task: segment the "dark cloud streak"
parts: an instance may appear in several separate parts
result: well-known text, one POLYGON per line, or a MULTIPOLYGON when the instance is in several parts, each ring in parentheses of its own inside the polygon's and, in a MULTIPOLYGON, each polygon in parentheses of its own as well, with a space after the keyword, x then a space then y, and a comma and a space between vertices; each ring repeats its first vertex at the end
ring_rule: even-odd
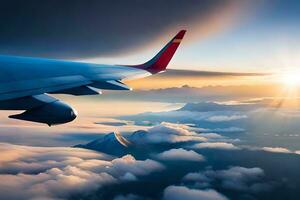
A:
POLYGON ((143 0, 129 0, 125 1, 121 0, 99 0, 85 1, 75 0, 71 2, 64 0, 47 0, 43 1, 33 0, 24 1, 16 0, 10 1, 6 0, 1 2, 0 13, 1 24, 0 25, 0 54, 10 54, 67 58, 79 58, 90 57, 123 53, 135 47, 155 42, 160 34, 175 33, 180 28, 192 28, 191 32, 197 33, 197 26, 193 26, 195 22, 199 25, 203 26, 200 32, 209 32, 214 31, 216 27, 226 26, 228 15, 235 13, 240 1, 230 0, 167 0, 163 1, 143 0), (220 22, 215 22, 217 18, 220 22), (203 23, 207 23, 204 27, 203 23))

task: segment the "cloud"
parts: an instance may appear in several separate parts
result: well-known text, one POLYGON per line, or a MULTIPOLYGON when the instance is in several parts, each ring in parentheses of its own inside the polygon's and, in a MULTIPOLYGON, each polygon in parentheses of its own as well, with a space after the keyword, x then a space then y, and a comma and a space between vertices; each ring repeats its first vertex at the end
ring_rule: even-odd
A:
POLYGON ((216 133, 201 133, 200 135, 203 137, 210 139, 221 139, 225 137, 221 135, 216 133))
POLYGON ((230 121, 244 119, 248 117, 245 115, 233 115, 229 116, 223 115, 215 115, 217 116, 212 116, 206 119, 206 121, 213 122, 225 122, 230 121))
POLYGON ((95 124, 97 124, 109 126, 124 126, 129 124, 125 121, 124 122, 120 121, 113 121, 111 122, 95 122, 95 124))
POLYGON ((121 176, 121 180, 128 181, 136 181, 137 179, 137 177, 131 173, 128 172, 123 175, 125 176, 121 176))
POLYGON ((162 160, 174 160, 191 161, 203 161, 205 158, 201 155, 192 150, 186 150, 182 148, 178 148, 180 149, 173 149, 165 151, 157 155, 157 159, 158 158, 162 160))
MULTIPOLYGON (((173 85, 169 83, 164 85, 158 84, 152 84, 156 82, 161 83, 164 79, 155 80, 156 75, 148 79, 142 79, 150 81, 144 85, 148 84, 151 89, 145 90, 135 90, 129 95, 125 95, 122 93, 110 93, 102 97, 108 99, 115 99, 120 97, 128 99, 153 101, 162 102, 188 103, 182 110, 189 111, 207 112, 205 111, 252 111, 264 107, 274 107, 274 101, 278 103, 278 98, 276 98, 281 91, 281 87, 277 85, 235 85, 223 86, 225 85, 217 86, 204 86, 200 83, 194 82, 189 85, 186 85, 186 78, 183 78, 181 83, 178 78, 173 80, 173 85), (247 99, 244 101, 236 102, 241 104, 228 105, 213 103, 212 101, 222 102, 235 100, 233 99, 247 99), (265 97, 268 96, 272 97, 262 101, 256 99, 265 97), (209 101, 207 102, 199 102, 199 98, 203 101, 209 101), (178 83, 183 86, 179 87, 178 88, 178 83), (249 99, 253 100, 248 101, 249 99)), ((194 81, 200 81, 196 77, 194 81)), ((136 83, 134 87, 139 87, 136 83)), ((210 84, 211 80, 207 83, 210 84)), ((289 99, 283 99, 286 101, 289 99)))
POLYGON ((206 141, 208 140, 204 137, 203 137, 195 132, 188 130, 190 129, 188 126, 180 124, 176 124, 164 122, 163 122, 159 125, 155 126, 151 128, 146 131, 138 131, 132 134, 128 139, 130 142, 138 144, 141 143, 172 143, 185 142, 192 141, 197 142, 202 141, 200 142, 206 141))
POLYGON ((203 143, 199 143, 192 146, 192 148, 199 149, 206 149, 204 148, 211 149, 215 149, 232 150, 238 150, 239 148, 234 145, 230 143, 222 142, 205 142, 203 143))
MULTIPOLYGON (((224 138, 217 134, 212 133, 203 135, 195 132, 195 130, 200 131, 187 125, 177 124, 163 122, 160 124, 152 127, 148 127, 143 130, 138 130, 130 134, 126 134, 122 135, 118 133, 113 133, 107 134, 101 137, 86 144, 81 144, 74 146, 77 147, 84 148, 107 153, 113 155, 119 156, 127 154, 133 150, 138 150, 148 151, 151 149, 155 151, 155 145, 159 145, 171 148, 173 148, 169 145, 181 145, 181 143, 193 143, 217 140, 224 138)), ((183 149, 179 150, 183 152, 183 149)), ((190 155, 193 152, 189 152, 190 155)))
POLYGON ((8 1, 3 3, 0 18, 3 22, 0 26, 1 31, 0 38, 0 52, 8 54, 19 54, 34 55, 52 57, 93 57, 101 55, 113 54, 127 51, 135 47, 154 43, 158 41, 158 36, 166 33, 169 38, 169 33, 175 34, 180 29, 185 28, 189 29, 191 40, 195 37, 198 39, 220 31, 231 25, 235 18, 234 16, 239 15, 245 3, 233 0, 204 0, 200 1, 196 0, 188 0, 184 1, 178 0, 153 1, 153 0, 136 1, 130 0, 125 2, 120 0, 114 1, 93 1, 88 4, 81 1, 77 1, 71 5, 64 1, 54 1, 48 0, 41 2, 37 2, 33 0, 29 0, 25 2, 19 0, 18 3, 8 1))
POLYGON ((248 183, 252 184, 251 183, 258 180, 264 176, 264 172, 262 169, 258 168, 247 168, 236 166, 237 167, 232 167, 227 170, 212 171, 208 171, 205 173, 209 176, 217 178, 222 180, 222 185, 224 188, 238 190, 246 191, 250 189, 251 189, 252 185, 248 185, 248 183))
POLYGON ((242 132, 246 130, 242 127, 236 127, 237 123, 234 121, 240 120, 244 123, 239 123, 238 125, 244 126, 247 121, 243 119, 248 118, 248 113, 249 111, 257 109, 257 105, 230 105, 211 102, 203 102, 201 103, 189 103, 185 104, 182 108, 175 110, 160 112, 151 112, 139 114, 132 116, 122 117, 125 119, 130 119, 134 121, 138 124, 144 124, 142 123, 145 119, 153 123, 151 124, 156 124, 163 121, 174 123, 189 124, 195 124, 194 126, 198 127, 200 132, 242 132), (202 128, 200 131, 200 127, 202 128))
POLYGON ((194 77, 213 77, 236 76, 240 77, 245 76, 264 76, 269 74, 261 73, 244 73, 226 72, 207 71, 185 70, 171 69, 167 69, 165 73, 162 73, 155 76, 158 78, 183 78, 183 77, 187 78, 194 77))
POLYGON ((127 155, 120 158, 114 158, 105 154, 97 153, 92 151, 75 148, 54 148, 20 146, 7 144, 0 144, 1 152, 4 153, 0 161, 1 172, 0 179, 0 196, 5 199, 45 199, 66 198, 76 194, 85 194, 95 190, 105 185, 109 185, 117 183, 137 180, 139 176, 144 176, 156 171, 164 170, 164 166, 157 162, 149 159, 143 160, 136 160, 132 155, 127 155), (6 191, 16 191, 9 193, 6 191))
POLYGON ((291 153, 293 152, 288 149, 280 147, 263 147, 262 150, 265 151, 277 153, 291 153))
POLYGON ((297 154, 300 154, 300 150, 298 150, 294 152, 297 154))
POLYGON ((250 147, 247 149, 254 150, 262 150, 267 152, 276 153, 285 153, 296 154, 300 154, 300 150, 296 150, 294 151, 287 148, 281 147, 261 147, 263 148, 257 147, 250 147))
POLYGON ((164 169, 163 165, 155 161, 148 159, 143 161, 137 160, 132 156, 130 155, 126 155, 121 158, 117 158, 111 161, 111 166, 113 166, 109 168, 108 171, 113 174, 118 174, 131 173, 135 175, 147 175, 153 171, 161 170, 164 169))
POLYGON ((245 130, 245 129, 237 127, 230 127, 226 128, 215 128, 210 131, 221 132, 244 132, 245 130))
MULTIPOLYGON (((231 111, 238 112, 245 111, 249 111, 255 108, 257 108, 257 105, 253 104, 230 104, 211 102, 201 102, 197 103, 188 103, 184 105, 181 109, 178 110, 183 111, 202 112, 210 112, 231 111)), ((204 90, 204 89, 208 90, 213 89, 210 87, 206 87, 202 88, 198 88, 198 90, 204 90)), ((193 89, 197 90, 197 88, 191 88, 189 89, 195 90, 193 89)), ((224 87, 219 87, 218 90, 222 90, 220 89, 224 87)))
POLYGON ((254 193, 269 190, 272 188, 272 184, 263 182, 264 175, 264 171, 260 168, 256 167, 252 168, 248 168, 237 166, 227 168, 226 170, 207 170, 202 172, 196 173, 189 173, 182 178, 183 182, 194 182, 196 187, 206 188, 209 187, 216 187, 220 186, 225 189, 254 193))
POLYGON ((164 195, 163 199, 166 200, 183 200, 181 199, 190 200, 227 200, 227 198, 223 195, 212 189, 206 190, 189 189, 189 188, 182 186, 168 186, 164 191, 164 195))

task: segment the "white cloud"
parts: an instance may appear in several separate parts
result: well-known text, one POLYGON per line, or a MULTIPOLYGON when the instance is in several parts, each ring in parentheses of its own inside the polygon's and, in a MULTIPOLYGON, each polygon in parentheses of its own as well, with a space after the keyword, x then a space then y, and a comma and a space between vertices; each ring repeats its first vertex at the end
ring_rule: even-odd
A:
POLYGON ((200 185, 200 188, 205 188, 213 186, 220 186, 226 189, 241 191, 246 192, 257 192, 269 190, 273 185, 263 182, 264 172, 261 168, 253 167, 255 168, 248 168, 237 166, 235 166, 225 170, 207 170, 202 172, 196 173, 198 172, 189 173, 183 177, 182 181, 194 182, 196 186, 200 185))
POLYGON ((199 149, 205 149, 203 148, 212 149, 216 149, 233 150, 238 150, 239 148, 234 145, 230 143, 222 142, 205 142, 203 143, 199 143, 192 146, 192 148, 199 149))
POLYGON ((237 167, 232 167, 227 170, 211 171, 206 172, 207 176, 211 176, 222 180, 222 186, 229 189, 246 191, 251 190, 252 185, 250 184, 252 183, 259 180, 264 176, 264 171, 261 169, 256 167, 254 168, 247 168, 236 166, 237 167))
POLYGON ((300 154, 300 150, 298 150, 294 151, 283 147, 265 147, 259 148, 251 147, 248 149, 253 150, 262 150, 267 152, 276 153, 287 153, 296 154, 300 154))
POLYGON ((205 158, 200 154, 199 154, 192 150, 186 150, 182 148, 178 148, 180 149, 173 149, 165 151, 157 155, 158 158, 162 160, 177 160, 194 161, 204 161, 205 158))
POLYGON ((295 154, 300 154, 300 150, 296 150, 298 151, 295 151, 295 154))
POLYGON ((149 159, 145 160, 136 160, 133 156, 129 155, 119 158, 114 158, 105 154, 98 153, 91 151, 77 148, 33 147, 2 144, 0 150, 4 153, 0 160, 0 169, 2 173, 0 176, 0 196, 4 199, 16 199, 20 200, 25 199, 52 199, 67 198, 71 195, 90 192, 104 185, 127 181, 132 181, 136 180, 138 176, 146 175, 152 172, 164 169, 164 166, 157 162, 149 159))
POLYGON ((229 127, 227 128, 216 128, 211 130, 211 131, 220 132, 244 132, 245 130, 245 129, 237 127, 229 127))
POLYGON ((134 143, 170 143, 184 142, 193 141, 207 141, 207 138, 203 137, 195 132, 191 131, 189 127, 185 125, 162 122, 161 124, 153 127, 143 132, 137 132, 130 136, 129 140, 134 143))
POLYGON ((216 133, 201 133, 200 136, 210 139, 220 139, 225 138, 221 135, 216 133))
POLYGON ((263 147, 262 150, 265 151, 277 153, 293 153, 288 149, 280 147, 263 147))
POLYGON ((217 116, 212 116, 207 118, 206 121, 213 122, 226 122, 230 121, 244 119, 248 117, 245 115, 229 115, 231 116, 223 115, 215 115, 217 116))
POLYGON ((166 200, 183 200, 181 199, 189 200, 226 200, 229 198, 227 198, 223 195, 212 189, 206 190, 189 189, 189 188, 182 186, 168 186, 164 191, 164 195, 163 199, 166 200))
POLYGON ((109 173, 116 174, 123 174, 128 172, 133 174, 136 175, 147 175, 153 171, 161 170, 164 169, 164 166, 157 162, 149 159, 143 161, 139 160, 136 160, 133 156, 129 155, 126 155, 121 158, 117 158, 111 161, 111 165, 107 168, 109 173))

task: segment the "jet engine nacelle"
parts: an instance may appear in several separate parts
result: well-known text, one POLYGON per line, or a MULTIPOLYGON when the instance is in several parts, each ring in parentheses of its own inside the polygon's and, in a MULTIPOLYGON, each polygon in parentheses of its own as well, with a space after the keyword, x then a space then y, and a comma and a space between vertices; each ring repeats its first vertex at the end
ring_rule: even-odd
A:
POLYGON ((49 126, 57 124, 61 124, 69 122, 74 120, 77 116, 77 112, 71 107, 65 103, 61 101, 56 101, 54 102, 45 104, 41 106, 30 109, 20 114, 13 115, 9 116, 11 118, 30 121, 48 124, 49 126))

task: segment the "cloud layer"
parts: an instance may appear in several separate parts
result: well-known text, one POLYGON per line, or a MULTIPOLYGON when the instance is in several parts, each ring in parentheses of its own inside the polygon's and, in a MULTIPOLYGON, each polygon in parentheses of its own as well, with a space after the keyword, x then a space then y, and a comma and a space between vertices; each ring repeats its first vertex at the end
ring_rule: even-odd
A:
POLYGON ((188 126, 181 124, 176 124, 172 123, 162 122, 162 123, 156 126, 150 128, 146 131, 138 131, 132 134, 129 139, 132 142, 137 144, 146 143, 154 143, 152 144, 159 143, 175 143, 184 142, 195 141, 193 142, 207 141, 207 138, 203 137, 190 129, 188 126))
POLYGON ((273 186, 273 184, 264 182, 264 171, 260 168, 255 167, 253 168, 247 168, 238 166, 234 166, 224 170, 212 170, 210 169, 202 172, 196 173, 189 173, 183 177, 183 182, 193 182, 195 187, 201 188, 220 187, 231 190, 253 193, 270 190, 273 186))
POLYGON ((73 195, 87 193, 106 185, 129 181, 136 181, 139 176, 145 176, 152 172, 164 169, 164 166, 157 162, 149 159, 141 161, 136 159, 132 156, 128 155, 118 158, 113 158, 105 154, 97 153, 88 150, 69 148, 58 148, 28 147, 5 144, 1 144, 1 151, 6 156, 1 158, 0 195, 2 199, 52 199, 67 198, 73 195))

